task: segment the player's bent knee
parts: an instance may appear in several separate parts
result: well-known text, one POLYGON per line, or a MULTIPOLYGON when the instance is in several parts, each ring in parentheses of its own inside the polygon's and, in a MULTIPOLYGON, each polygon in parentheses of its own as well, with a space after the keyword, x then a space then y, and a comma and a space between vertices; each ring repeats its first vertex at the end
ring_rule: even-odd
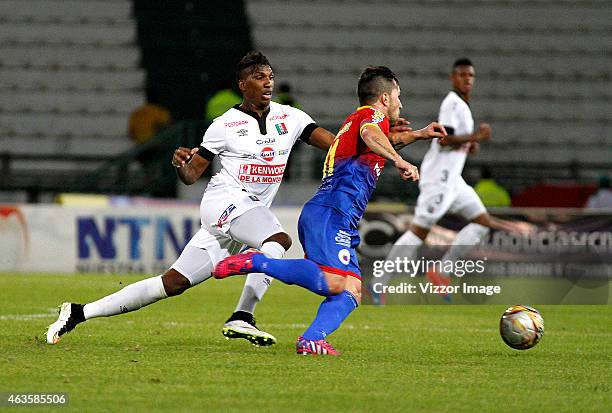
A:
POLYGON ((346 277, 340 275, 328 273, 326 271, 325 276, 327 282, 329 294, 332 295, 337 295, 341 293, 345 290, 346 284, 346 277))
POLYGON ((290 236, 286 233, 282 232, 275 234, 266 239, 262 244, 268 242, 276 242, 280 244, 285 250, 286 252, 290 248, 292 244, 292 240, 290 236))
POLYGON ((172 268, 162 275, 162 280, 166 293, 168 297, 179 295, 191 287, 190 281, 184 276, 174 269, 172 268))
POLYGON ((351 293, 355 298, 358 304, 362 303, 361 302, 361 291, 362 293, 361 281, 357 279, 352 277, 348 277, 347 280, 346 287, 345 289, 351 293))

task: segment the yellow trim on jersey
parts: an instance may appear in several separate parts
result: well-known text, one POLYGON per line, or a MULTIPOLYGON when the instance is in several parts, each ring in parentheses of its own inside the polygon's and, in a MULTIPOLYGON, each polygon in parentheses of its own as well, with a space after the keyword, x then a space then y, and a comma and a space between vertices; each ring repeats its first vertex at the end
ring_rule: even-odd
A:
POLYGON ((370 122, 368 122, 363 124, 362 124, 360 128, 360 134, 361 136, 364 127, 369 126, 374 126, 378 128, 378 129, 382 131, 380 128, 380 126, 378 124, 370 122))
POLYGON ((332 145, 329 149, 325 161, 323 171, 323 179, 333 174, 335 158, 335 153, 337 149, 340 140, 338 136, 334 141, 332 145))
POLYGON ((372 108, 372 106, 370 105, 363 105, 365 106, 361 106, 356 109, 356 111, 359 111, 366 108, 372 108))

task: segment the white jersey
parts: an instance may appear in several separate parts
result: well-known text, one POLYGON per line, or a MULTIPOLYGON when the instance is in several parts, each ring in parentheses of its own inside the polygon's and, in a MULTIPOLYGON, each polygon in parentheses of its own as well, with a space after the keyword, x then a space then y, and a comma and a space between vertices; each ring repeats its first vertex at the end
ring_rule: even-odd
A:
POLYGON ((212 178, 205 191, 201 205, 202 224, 214 229, 225 231, 225 224, 255 206, 270 206, 279 188, 292 147, 303 134, 309 136, 316 125, 309 115, 298 109, 289 106, 271 102, 269 111, 263 119, 256 114, 237 107, 232 108, 216 119, 205 132, 201 146, 200 155, 207 151, 219 157, 222 169, 212 178))
MULTIPOLYGON (((440 185, 450 187, 454 185, 461 176, 468 152, 469 144, 465 144, 459 149, 454 149, 449 146, 443 148, 438 142, 438 138, 432 140, 430 147, 423 160, 420 171, 421 176, 419 184, 420 187, 427 185, 440 185)), ((451 90, 442 102, 439 113, 438 122, 444 126, 450 135, 461 135, 472 134, 474 130, 474 122, 469 105, 455 92, 451 90)))

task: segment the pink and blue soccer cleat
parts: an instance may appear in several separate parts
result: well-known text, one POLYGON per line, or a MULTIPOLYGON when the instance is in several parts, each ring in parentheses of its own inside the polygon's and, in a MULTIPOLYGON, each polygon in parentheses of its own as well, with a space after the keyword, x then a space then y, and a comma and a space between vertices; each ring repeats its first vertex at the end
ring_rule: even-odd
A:
POLYGON ((252 272, 253 263, 252 262, 253 257, 262 253, 261 251, 254 249, 249 249, 240 254, 228 257, 220 261, 216 266, 213 272, 214 279, 222 279, 234 275, 243 275, 252 272))
POLYGON ((308 340, 301 336, 297 338, 296 347, 296 353, 304 355, 326 355, 339 356, 340 354, 330 343, 323 339, 319 340, 308 340))

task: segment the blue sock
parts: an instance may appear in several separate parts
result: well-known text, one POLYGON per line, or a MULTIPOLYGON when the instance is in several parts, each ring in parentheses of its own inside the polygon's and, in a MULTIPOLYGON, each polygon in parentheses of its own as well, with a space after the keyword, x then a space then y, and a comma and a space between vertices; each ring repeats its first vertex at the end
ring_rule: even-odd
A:
POLYGON ((334 332, 358 305, 356 298, 347 289, 340 294, 327 297, 321 304, 314 321, 303 334, 303 337, 309 340, 319 340, 323 339, 328 335, 334 332))
POLYGON ((262 254, 253 256, 253 272, 262 272, 275 278, 287 284, 295 284, 305 288, 319 295, 328 296, 329 292, 327 282, 323 273, 317 265, 312 261, 305 259, 277 259, 269 258, 262 254))

